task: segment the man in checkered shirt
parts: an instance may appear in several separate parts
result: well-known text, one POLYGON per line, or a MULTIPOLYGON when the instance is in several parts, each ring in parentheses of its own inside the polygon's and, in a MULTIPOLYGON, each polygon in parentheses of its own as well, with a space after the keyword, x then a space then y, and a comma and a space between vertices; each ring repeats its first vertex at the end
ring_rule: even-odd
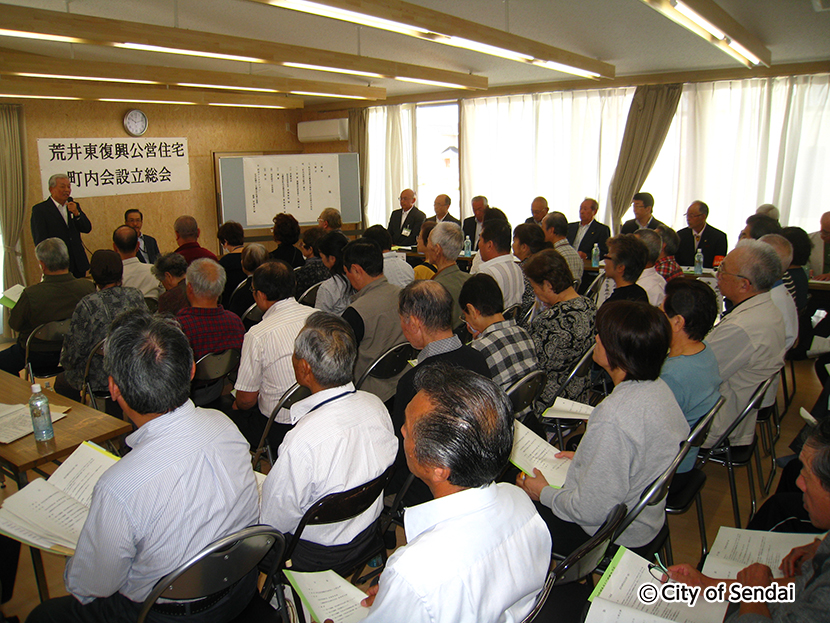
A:
MULTIPOLYGON (((503 298, 498 284, 490 275, 480 273, 471 277, 463 286, 459 296, 459 303, 464 312, 467 324, 474 337, 471 346, 484 355, 494 382, 505 390, 529 373, 538 369, 538 363, 533 342, 527 331, 512 320, 506 320, 503 315, 503 298)), ((522 420, 532 410, 528 408, 515 415, 522 420)))

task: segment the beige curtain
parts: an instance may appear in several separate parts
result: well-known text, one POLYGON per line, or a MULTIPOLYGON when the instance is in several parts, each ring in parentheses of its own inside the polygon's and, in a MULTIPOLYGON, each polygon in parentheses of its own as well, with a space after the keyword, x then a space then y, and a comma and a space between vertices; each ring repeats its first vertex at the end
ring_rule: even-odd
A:
POLYGON ((610 185, 609 196, 611 207, 611 222, 613 233, 617 234, 620 228, 622 217, 628 209, 635 194, 646 179, 657 158, 673 119, 681 96, 682 84, 641 86, 637 88, 630 108, 616 169, 610 185))
MULTIPOLYGON (((3 241, 3 290, 17 284, 24 284, 21 256, 21 238, 24 221, 25 201, 23 170, 23 155, 21 142, 20 123, 21 107, 17 105, 9 105, 1 104, 0 109, 0 229, 3 241)), ((4 307, 4 335, 11 335, 7 324, 8 310, 4 307)))
POLYGON ((369 223, 367 208, 368 207, 367 196, 365 189, 367 174, 368 153, 367 149, 368 141, 368 108, 349 109, 349 148, 350 152, 357 153, 359 160, 359 178, 361 209, 361 214, 364 228, 369 223))

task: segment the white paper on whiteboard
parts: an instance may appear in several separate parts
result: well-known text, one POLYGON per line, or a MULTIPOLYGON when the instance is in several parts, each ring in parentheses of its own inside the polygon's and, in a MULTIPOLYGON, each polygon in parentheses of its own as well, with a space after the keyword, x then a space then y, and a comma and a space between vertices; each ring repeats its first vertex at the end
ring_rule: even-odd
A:
POLYGON ((268 156, 243 158, 243 169, 246 204, 247 226, 270 226, 275 215, 282 212, 291 213, 300 222, 314 222, 322 210, 328 207, 340 208, 340 189, 339 170, 337 154, 299 156, 290 163, 281 163, 268 156))

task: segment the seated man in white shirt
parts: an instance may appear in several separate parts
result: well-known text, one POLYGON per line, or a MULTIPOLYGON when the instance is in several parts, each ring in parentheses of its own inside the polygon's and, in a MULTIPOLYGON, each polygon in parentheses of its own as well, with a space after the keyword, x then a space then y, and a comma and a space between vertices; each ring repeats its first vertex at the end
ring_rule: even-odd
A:
POLYGON ((481 233, 479 245, 479 254, 482 261, 478 266, 471 269, 471 274, 483 273, 491 275, 499 285, 503 295, 505 310, 521 304, 524 290, 524 278, 522 270, 511 253, 512 245, 512 230, 508 221, 500 219, 485 220, 481 233))
POLYGON ((113 248, 120 256, 123 266, 122 286, 135 288, 141 291, 145 299, 153 299, 157 301, 159 297, 165 290, 152 271, 152 265, 141 262, 137 256, 139 249, 139 241, 137 232, 131 226, 122 225, 113 232, 113 248))
MULTIPOLYGON (((102 474, 93 491, 89 514, 81 531, 74 555, 67 562, 63 581, 70 595, 41 603, 26 619, 35 623, 80 622, 123 623, 136 621, 143 601, 161 578, 176 569, 212 542, 258 522, 258 495, 247 443, 232 422, 219 411, 198 408, 187 398, 195 368, 188 340, 174 322, 133 311, 118 316, 108 336, 105 359, 111 396, 138 429, 125 439, 132 451, 102 474)), ((256 591, 256 570, 227 590, 195 601, 156 604, 146 620, 155 623, 183 620, 202 623, 231 620, 244 609, 256 591)))
POLYGON ((404 519, 407 543, 391 556, 377 586, 370 589, 364 604, 371 606, 366 623, 490 623, 521 620, 533 607, 535 598, 545 582, 552 542, 544 523, 522 491, 509 483, 493 483, 507 464, 513 443, 513 409, 505 394, 493 382, 467 370, 440 364, 424 368, 415 378, 417 393, 407 408, 403 434, 407 465, 412 473, 427 484, 436 499, 408 508, 404 519))
POLYGON ((405 287, 414 280, 414 268, 408 264, 404 256, 397 252, 392 250, 392 238, 388 231, 381 225, 375 225, 366 229, 362 238, 374 241, 380 247, 383 254, 383 273, 388 282, 400 288, 405 287))
MULTIPOLYGON (((297 382, 311 391, 313 395, 291 406, 291 420, 297 422, 279 447, 279 456, 264 483, 261 507, 261 521, 285 533, 293 533, 308 508, 330 493, 345 491, 366 483, 381 475, 393 463, 398 445, 387 410, 381 400, 368 392, 356 391, 352 382, 357 347, 351 327, 338 316, 319 311, 310 315, 295 341, 292 361, 297 382)), ((292 569, 306 571, 331 569, 348 571, 353 561, 371 547, 375 535, 374 524, 384 505, 380 495, 372 507, 356 517, 344 522, 306 527, 292 557, 292 569)))
POLYGON ((648 257, 646 265, 636 283, 646 291, 650 305, 659 306, 665 298, 665 288, 666 282, 665 278, 658 273, 654 267, 659 257, 662 250, 662 239, 658 233, 652 229, 642 228, 635 231, 634 233, 645 245, 648 251, 648 257))

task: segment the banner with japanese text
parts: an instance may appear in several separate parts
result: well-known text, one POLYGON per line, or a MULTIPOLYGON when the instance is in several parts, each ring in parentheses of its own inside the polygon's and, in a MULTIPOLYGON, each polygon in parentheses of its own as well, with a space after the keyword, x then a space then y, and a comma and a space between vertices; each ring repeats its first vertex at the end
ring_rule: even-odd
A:
POLYGON ((50 139, 38 139, 39 160, 44 197, 48 196, 48 180, 55 173, 65 173, 71 181, 73 198, 185 190, 190 190, 188 145, 186 138, 96 138, 50 139))

